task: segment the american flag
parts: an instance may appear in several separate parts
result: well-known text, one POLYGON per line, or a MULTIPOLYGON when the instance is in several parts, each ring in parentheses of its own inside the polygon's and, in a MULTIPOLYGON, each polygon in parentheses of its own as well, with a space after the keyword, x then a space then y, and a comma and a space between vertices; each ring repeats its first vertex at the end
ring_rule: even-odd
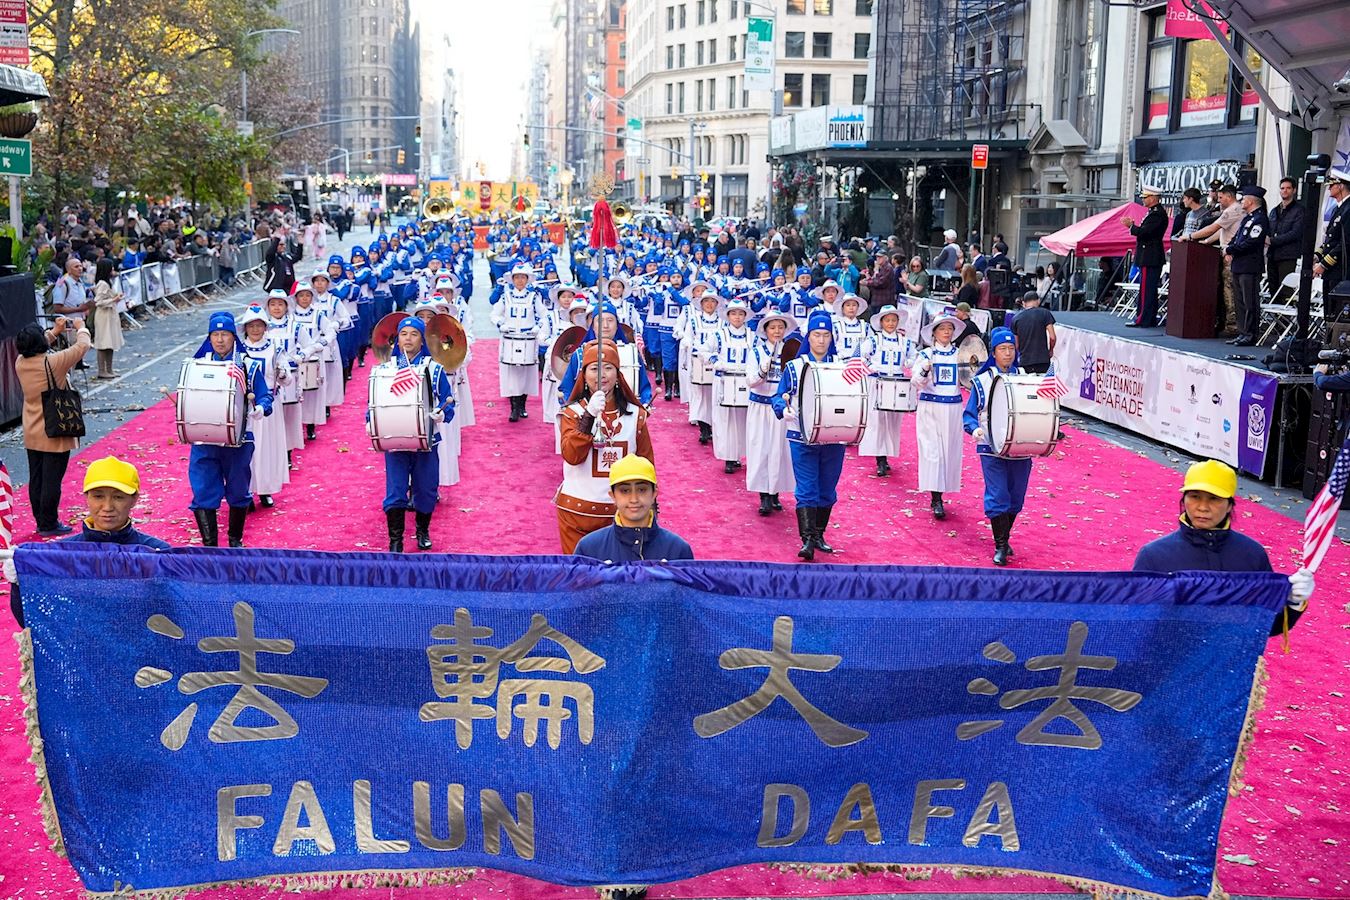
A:
POLYGON ((239 384, 240 390, 247 394, 248 390, 247 376, 242 365, 232 363, 228 368, 228 376, 239 384))
POLYGON ((401 368, 390 383, 390 391, 395 396, 401 396, 419 387, 421 380, 416 371, 411 368, 401 368))
POLYGON ((1045 399, 1056 400, 1061 399, 1069 393, 1067 385, 1056 374, 1050 373, 1045 375, 1036 392, 1038 396, 1045 399))
POLYGON ((1347 487, 1347 481, 1350 476, 1350 435, 1348 435, 1337 456, 1328 481, 1317 495, 1309 509, 1305 519, 1304 548, 1304 568, 1315 573, 1330 545, 1335 530, 1338 513, 1347 487))
POLYGON ((847 361, 841 375, 847 385, 854 385, 867 376, 873 374, 866 360, 859 356, 854 356, 847 361))
POLYGON ((603 105, 603 100, 601 96, 592 92, 588 91, 587 95, 589 115, 591 119, 596 119, 600 118, 603 105))
POLYGON ((0 461, 0 549, 6 549, 12 546, 14 515, 14 494, 12 482, 7 468, 4 463, 0 461))

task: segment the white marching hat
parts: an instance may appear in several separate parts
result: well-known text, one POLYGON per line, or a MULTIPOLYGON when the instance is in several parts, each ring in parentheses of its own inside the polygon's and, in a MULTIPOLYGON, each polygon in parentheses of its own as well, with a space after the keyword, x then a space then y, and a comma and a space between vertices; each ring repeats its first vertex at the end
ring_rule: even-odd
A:
POLYGON ((527 285, 531 283, 535 280, 536 273, 533 267, 524 262, 519 262, 512 267, 507 276, 513 278, 517 275, 524 275, 528 277, 527 285))
POLYGON ((841 317, 843 314, 843 304, 850 301, 856 302, 859 306, 856 316, 861 316, 869 307, 868 302, 860 296, 852 293, 845 293, 836 299, 835 304, 836 311, 841 317))
MULTIPOLYGON (((870 320, 870 324, 874 331, 880 332, 882 328, 882 319, 888 315, 895 315, 902 320, 902 318, 899 308, 893 304, 885 304, 874 312, 870 320)), ((901 331, 902 321, 897 323, 897 330, 901 331)))
POLYGON ((771 321, 781 321, 785 323, 786 327, 785 334, 790 334, 797 330, 798 326, 795 318, 789 313, 778 311, 773 311, 768 313, 759 321, 756 331, 758 336, 767 340, 766 327, 771 321))
POLYGON ((581 288, 576 285, 566 283, 558 282, 551 287, 549 292, 550 300, 556 307, 559 303, 559 299, 558 295, 564 290, 572 292, 574 298, 580 294, 581 288))
POLYGON ((954 327, 953 340, 955 337, 956 333, 963 329, 965 325, 963 321, 952 315, 944 315, 935 319, 923 327, 921 332, 922 338, 925 344, 931 346, 934 344, 933 333, 937 326, 944 324, 950 324, 954 327))

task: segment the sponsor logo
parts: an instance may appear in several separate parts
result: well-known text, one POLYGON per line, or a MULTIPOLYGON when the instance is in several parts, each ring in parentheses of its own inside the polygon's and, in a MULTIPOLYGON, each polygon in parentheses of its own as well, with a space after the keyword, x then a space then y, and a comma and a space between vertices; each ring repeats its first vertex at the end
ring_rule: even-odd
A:
POLYGON ((1266 449, 1267 431, 1266 411, 1260 403, 1251 403, 1247 411, 1247 435, 1246 444, 1248 448, 1254 451, 1263 453, 1266 449))

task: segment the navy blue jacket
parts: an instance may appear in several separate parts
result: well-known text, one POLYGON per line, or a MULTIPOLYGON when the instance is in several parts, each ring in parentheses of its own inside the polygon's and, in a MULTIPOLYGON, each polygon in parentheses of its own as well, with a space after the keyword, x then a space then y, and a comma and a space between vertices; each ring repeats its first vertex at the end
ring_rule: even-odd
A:
POLYGON ((634 528, 613 524, 584 536, 577 544, 573 555, 589 557, 615 563, 621 563, 648 560, 654 561, 665 560, 694 559, 690 545, 677 535, 662 528, 654 520, 650 527, 634 528))
POLYGON ((1334 375, 1325 375, 1318 373, 1314 373, 1314 384, 1316 389, 1320 391, 1337 392, 1350 392, 1350 373, 1346 373, 1334 375))
POLYGON ((114 532, 104 532, 91 528, 86 521, 82 523, 82 532, 61 539, 61 543, 72 541, 142 546, 155 550, 171 550, 171 545, 161 539, 140 532, 130 523, 121 530, 114 532))
MULTIPOLYGON (((1150 542, 1139 551, 1133 567, 1133 571, 1156 572, 1210 571, 1231 572, 1273 572, 1267 552, 1258 541, 1225 527, 1203 530, 1182 521, 1176 532, 1150 542)), ((1276 635, 1283 629, 1284 619, 1283 613, 1277 613, 1269 634, 1276 635)), ((1289 627, 1293 626, 1302 613, 1291 608, 1288 612, 1289 627)))
POLYGON ((1232 257, 1231 270, 1233 274, 1263 274, 1265 259, 1264 257, 1265 244, 1270 228, 1268 218, 1264 210, 1258 207, 1244 217, 1233 239, 1226 247, 1226 252, 1232 257))

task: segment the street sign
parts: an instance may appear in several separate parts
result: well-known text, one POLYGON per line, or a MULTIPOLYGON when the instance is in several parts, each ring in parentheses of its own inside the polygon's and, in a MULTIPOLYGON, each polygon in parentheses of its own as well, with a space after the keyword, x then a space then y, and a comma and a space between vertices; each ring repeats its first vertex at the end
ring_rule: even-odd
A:
POLYGON ((774 43, 774 18, 749 17, 747 21, 747 32, 745 38, 745 50, 744 89, 749 90, 773 90, 776 53, 774 43))
POLYGON ((989 146, 982 144, 976 144, 972 146, 971 167, 978 170, 984 170, 988 168, 989 146))
POLYGON ((238 135, 245 138, 251 138, 254 134, 254 122, 246 120, 237 120, 236 125, 238 135))
POLYGON ((28 66, 30 62, 30 49, 28 17, 26 0, 0 0, 0 63, 19 66, 28 66))
POLYGON ((0 175, 23 177, 30 177, 32 173, 32 165, 31 144, 30 140, 14 139, 0 139, 0 175))
POLYGON ((638 118, 629 118, 627 121, 627 127, 630 132, 640 132, 643 128, 642 120, 638 118))
POLYGON ((685 174, 681 176, 683 181, 688 182, 696 182, 700 181, 700 176, 692 174, 685 174))

